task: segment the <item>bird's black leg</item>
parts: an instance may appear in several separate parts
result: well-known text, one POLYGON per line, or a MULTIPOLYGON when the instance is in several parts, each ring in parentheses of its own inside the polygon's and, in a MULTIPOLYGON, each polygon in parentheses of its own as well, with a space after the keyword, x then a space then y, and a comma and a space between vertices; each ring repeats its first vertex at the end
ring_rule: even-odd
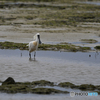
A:
POLYGON ((35 60, 36 53, 35 51, 34 54, 34 58, 35 60))
POLYGON ((31 53, 29 52, 30 60, 31 58, 31 53))

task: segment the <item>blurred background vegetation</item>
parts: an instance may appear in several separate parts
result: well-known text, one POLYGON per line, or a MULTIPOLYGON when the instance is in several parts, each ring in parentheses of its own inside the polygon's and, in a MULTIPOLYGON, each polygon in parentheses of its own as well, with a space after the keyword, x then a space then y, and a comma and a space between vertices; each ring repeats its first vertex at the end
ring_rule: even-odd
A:
POLYGON ((62 2, 62 3, 66 2, 79 1, 100 1, 98 0, 0 0, 1 1, 6 1, 10 2, 8 1, 19 2, 17 1, 26 2, 30 2, 28 1, 33 2, 62 2))
MULTIPOLYGON (((17 2, 19 1, 24 2, 33 2, 34 5, 28 4, 29 3, 25 4, 13 5, 8 5, 8 7, 10 11, 8 12, 1 11, 2 15, 0 15, 0 21, 1 25, 9 25, 13 23, 13 24, 28 24, 41 25, 43 27, 65 27, 69 25, 72 26, 76 27, 84 22, 100 22, 100 6, 98 5, 94 5, 82 3, 79 2, 92 1, 99 1, 97 0, 1 0, 7 2, 12 2, 10 1, 17 2), (38 2, 40 4, 35 4, 34 2, 38 2), (13 10, 14 7, 17 7, 16 10, 13 10), (29 11, 30 6, 32 8, 29 11), (40 2, 44 2, 44 3, 40 3, 40 2), (46 3, 45 2, 48 2, 48 4, 46 3), (34 7, 34 10, 31 10, 33 9, 34 7), (22 8, 24 9, 19 9, 22 8), (19 19, 19 23, 18 22, 19 19)), ((7 8, 7 5, 3 6, 0 7, 2 8, 7 8)))

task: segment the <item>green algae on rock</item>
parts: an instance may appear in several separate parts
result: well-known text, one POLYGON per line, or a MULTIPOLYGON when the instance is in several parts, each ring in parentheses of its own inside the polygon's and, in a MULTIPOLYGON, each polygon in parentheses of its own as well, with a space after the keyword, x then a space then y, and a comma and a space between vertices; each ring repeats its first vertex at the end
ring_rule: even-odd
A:
POLYGON ((43 80, 39 80, 41 81, 34 81, 30 84, 34 85, 43 86, 49 85, 47 86, 54 86, 54 83, 49 81, 43 80))
MULTIPOLYGON (((39 45, 38 49, 39 48, 41 50, 53 50, 58 51, 62 49, 64 49, 64 51, 73 51, 71 52, 84 51, 91 50, 91 48, 89 47, 85 47, 77 46, 67 43, 65 44, 59 44, 55 45, 49 44, 43 44, 39 45)), ((24 50, 28 50, 28 49, 27 45, 26 47, 27 43, 17 43, 5 41, 6 42, 0 42, 0 49, 17 49, 24 50)))
POLYGON ((32 93, 41 94, 46 94, 59 93, 70 93, 66 91, 57 90, 53 88, 34 88, 36 89, 32 89, 32 93))
POLYGON ((0 42, 0 48, 3 49, 14 49, 27 50, 28 49, 25 43, 17 43, 5 41, 6 42, 0 42))
POLYGON ((70 88, 74 89, 73 88, 82 90, 83 92, 83 90, 86 91, 94 91, 98 93, 99 95, 100 93, 100 85, 95 86, 91 84, 86 84, 76 85, 72 83, 68 82, 62 82, 57 85, 58 84, 54 85, 54 82, 52 82, 44 80, 29 82, 15 82, 13 78, 10 77, 8 78, 3 82, 1 83, 3 83, 0 87, 0 92, 11 93, 28 93, 43 94, 51 94, 60 93, 64 93, 66 94, 70 92, 68 91, 63 91, 58 89, 52 88, 55 86, 62 87, 68 89, 66 88, 70 88), (50 88, 48 87, 43 87, 46 86, 51 86, 50 88), (13 80, 13 84, 12 82, 13 80))
POLYGON ((95 43, 99 41, 92 39, 91 39, 81 39, 82 42, 89 43, 95 43))
POLYGON ((95 46, 94 48, 98 50, 100 50, 100 46, 95 46))
POLYGON ((62 82, 64 83, 59 83, 58 86, 63 87, 67 87, 74 88, 75 86, 75 85, 69 82, 62 82))
POLYGON ((62 82, 64 83, 59 83, 58 86, 66 88, 69 88, 67 87, 78 89, 87 91, 98 90, 100 89, 100 86, 95 86, 91 84, 86 84, 76 85, 72 83, 68 82, 62 82))
POLYGON ((52 88, 41 88, 43 87, 39 88, 41 87, 35 87, 38 86, 47 86, 45 85, 50 86, 54 86, 54 83, 52 82, 43 80, 31 82, 15 82, 13 78, 10 77, 6 79, 0 87, 0 91, 2 92, 9 93, 30 93, 41 94, 45 94, 60 93, 70 93, 67 91, 63 91, 52 88))
POLYGON ((96 88, 94 85, 90 84, 83 84, 79 86, 79 89, 84 90, 95 90, 96 88))

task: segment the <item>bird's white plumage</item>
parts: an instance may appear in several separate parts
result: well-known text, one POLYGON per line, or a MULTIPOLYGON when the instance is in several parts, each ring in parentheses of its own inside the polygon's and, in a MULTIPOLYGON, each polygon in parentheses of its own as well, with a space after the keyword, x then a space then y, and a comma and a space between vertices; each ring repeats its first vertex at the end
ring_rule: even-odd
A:
POLYGON ((38 46, 38 42, 36 41, 31 41, 29 44, 29 52, 33 52, 33 51, 37 50, 38 46))
POLYGON ((41 35, 38 33, 37 34, 33 36, 33 40, 36 40, 37 36, 37 35, 41 35))
POLYGON ((35 51, 34 52, 34 59, 35 57, 36 51, 38 47, 39 41, 41 44, 40 38, 40 34, 38 33, 33 37, 34 39, 34 41, 28 42, 30 43, 26 46, 29 46, 29 54, 31 59, 31 52, 35 51))

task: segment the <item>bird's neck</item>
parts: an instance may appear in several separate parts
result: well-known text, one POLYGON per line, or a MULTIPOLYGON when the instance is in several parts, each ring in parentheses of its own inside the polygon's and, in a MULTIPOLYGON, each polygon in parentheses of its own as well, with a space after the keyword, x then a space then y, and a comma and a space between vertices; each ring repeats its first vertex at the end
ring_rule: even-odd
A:
POLYGON ((40 39, 36 38, 37 43, 39 44, 39 40, 40 39))

